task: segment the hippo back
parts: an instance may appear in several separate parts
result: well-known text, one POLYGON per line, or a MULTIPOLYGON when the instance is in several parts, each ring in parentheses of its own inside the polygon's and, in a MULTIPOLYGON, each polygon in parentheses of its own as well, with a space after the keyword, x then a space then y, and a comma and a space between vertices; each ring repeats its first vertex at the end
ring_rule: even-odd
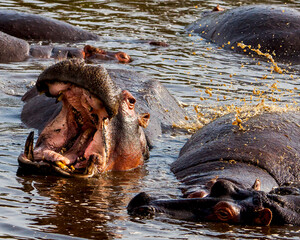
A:
POLYGON ((1 48, 0 61, 2 63, 18 61, 22 61, 29 57, 29 44, 25 41, 9 35, 0 31, 0 50, 1 48))
POLYGON ((53 19, 48 18, 37 15, 7 10, 0 10, 0 31, 4 32, 15 37, 28 40, 44 41, 63 42, 75 42, 89 40, 96 40, 100 38, 97 35, 89 32, 78 27, 73 26, 67 23, 53 19))
POLYGON ((300 60, 299 58, 300 50, 299 38, 300 32, 300 15, 299 11, 281 6, 261 5, 248 5, 224 11, 206 13, 202 15, 201 19, 187 26, 186 30, 190 32, 198 33, 207 39, 234 51, 243 52, 243 49, 236 46, 237 43, 242 42, 255 48, 258 48, 258 43, 263 52, 271 52, 275 51, 275 58, 285 61, 291 61, 297 64, 300 60))
POLYGON ((172 170, 179 179, 190 175, 196 168, 199 173, 209 165, 212 171, 216 166, 216 162, 227 160, 237 163, 245 163, 252 166, 256 166, 267 172, 281 185, 286 182, 291 181, 300 181, 300 144, 299 140, 300 132, 300 112, 293 112, 275 113, 268 112, 252 117, 242 125, 247 129, 239 131, 239 127, 232 124, 234 117, 232 114, 224 116, 205 126, 193 135, 180 151, 179 157, 171 166, 172 170))

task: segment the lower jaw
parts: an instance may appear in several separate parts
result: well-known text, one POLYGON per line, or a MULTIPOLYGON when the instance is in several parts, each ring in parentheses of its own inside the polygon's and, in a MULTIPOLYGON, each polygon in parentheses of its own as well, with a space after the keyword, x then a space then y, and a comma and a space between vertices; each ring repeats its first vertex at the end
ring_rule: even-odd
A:
POLYGON ((92 161, 88 161, 88 162, 85 168, 77 169, 72 169, 58 161, 54 162, 38 161, 33 161, 28 158, 25 154, 21 154, 18 158, 18 162, 20 167, 18 171, 18 174, 25 175, 29 174, 32 175, 32 174, 37 175, 56 175, 65 177, 86 178, 97 176, 99 173, 96 163, 92 161))
POLYGON ((75 166, 76 161, 67 165, 63 163, 66 162, 71 161, 59 153, 51 150, 45 150, 41 151, 33 150, 33 141, 34 135, 32 131, 28 137, 26 141, 25 146, 24 153, 19 155, 18 159, 19 165, 25 172, 29 172, 35 174, 42 174, 46 175, 56 173, 56 174, 71 177, 89 177, 93 176, 98 173, 98 158, 95 158, 96 154, 92 154, 86 159, 81 158, 81 161, 79 165, 78 162, 75 166))

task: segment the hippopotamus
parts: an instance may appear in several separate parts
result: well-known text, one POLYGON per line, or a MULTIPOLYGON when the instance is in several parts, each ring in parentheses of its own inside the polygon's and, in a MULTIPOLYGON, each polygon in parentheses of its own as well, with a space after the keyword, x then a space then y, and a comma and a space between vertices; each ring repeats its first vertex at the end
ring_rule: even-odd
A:
POLYGON ((128 63, 132 61, 130 56, 123 52, 118 52, 106 51, 102 49, 88 45, 86 45, 82 48, 78 47, 67 47, 47 45, 38 45, 34 44, 30 45, 27 41, 15 37, 2 32, 0 32, 0 46, 2 50, 2 53, 0 57, 0 62, 3 63, 19 61, 24 61, 30 57, 39 58, 53 58, 61 60, 68 58, 81 58, 91 60, 116 60, 122 63, 128 63))
POLYGON ((64 22, 37 15, 20 12, 4 10, 0 10, 0 46, 3 50, 0 59, 1 63, 20 61, 24 61, 30 57, 41 58, 53 58, 61 60, 67 58, 82 58, 92 60, 116 60, 122 63, 128 63, 132 61, 129 55, 123 52, 111 52, 87 45, 83 48, 55 46, 49 45, 30 45, 26 40, 53 42, 78 42, 90 40, 101 40, 98 35, 89 32, 80 28, 64 22))
POLYGON ((187 26, 186 29, 189 33, 196 33, 210 41, 228 49, 243 53, 256 54, 247 47, 243 49, 236 44, 241 43, 252 46, 250 48, 257 49, 264 53, 270 53, 277 60, 282 62, 298 64, 300 61, 300 46, 299 42, 300 28, 300 14, 297 10, 281 6, 273 5, 247 5, 223 11, 221 8, 219 11, 204 12, 199 20, 187 26))
POLYGON ((22 121, 28 126, 38 129, 40 133, 39 137, 33 149, 33 132, 29 134, 25 146, 25 150, 18 158, 20 167, 27 172, 49 174, 59 174, 64 176, 89 177, 108 171, 123 171, 135 168, 143 164, 144 160, 149 157, 149 147, 153 146, 153 142, 161 133, 172 129, 173 124, 182 125, 187 123, 185 111, 179 106, 177 102, 159 82, 150 78, 145 75, 125 70, 112 69, 108 70, 100 66, 88 65, 77 59, 73 59, 60 62, 50 67, 40 74, 35 86, 24 95, 22 100, 26 102, 21 115, 22 121), (46 93, 40 96, 38 93, 46 93))
POLYGON ((0 63, 17 62, 26 60, 31 57, 36 58, 43 58, 45 59, 52 58, 60 60, 68 58, 79 58, 88 60, 92 61, 101 60, 114 60, 121 63, 130 63, 132 60, 130 56, 124 52, 118 51, 120 52, 107 51, 90 45, 86 45, 82 48, 78 47, 68 47, 48 45, 38 45, 34 44, 30 45, 27 41, 14 37, 0 31, 0 46, 2 50, 2 54, 0 56, 0 63))
POLYGON ((152 215, 156 213, 163 213, 176 218, 197 221, 216 221, 237 224, 267 225, 272 224, 278 225, 289 224, 300 225, 300 152, 299 148, 300 124, 300 111, 288 111, 286 112, 266 112, 250 117, 244 124, 243 130, 238 126, 233 124, 234 115, 230 114, 217 119, 196 132, 187 142, 180 151, 178 159, 171 164, 171 170, 184 185, 183 190, 183 197, 179 199, 166 199, 162 200, 156 199, 143 192, 132 199, 128 206, 128 213, 132 215, 152 215))
POLYGON ((98 35, 85 30, 67 23, 57 20, 38 15, 21 12, 14 11, 10 10, 0 10, 0 31, 21 39, 30 40, 40 41, 63 42, 77 42, 91 40, 100 40, 100 37, 98 35))
MULTIPOLYGON (((52 46, 49 42, 56 42, 60 43, 65 42, 81 42, 91 40, 99 41, 100 37, 97 35, 67 23, 57 20, 38 15, 8 10, 0 10, 0 48, 2 49, 2 53, 0 57, 0 63, 23 61, 29 57, 42 58, 48 58, 52 57, 61 60, 67 58, 85 58, 91 60, 116 60, 122 63, 128 63, 133 60, 125 52, 110 52, 94 47, 88 45, 82 49, 81 48, 52 46), (26 41, 42 41, 44 45, 31 45, 26 41)), ((137 43, 147 43, 154 46, 169 46, 166 43, 152 40, 136 40, 137 43)))

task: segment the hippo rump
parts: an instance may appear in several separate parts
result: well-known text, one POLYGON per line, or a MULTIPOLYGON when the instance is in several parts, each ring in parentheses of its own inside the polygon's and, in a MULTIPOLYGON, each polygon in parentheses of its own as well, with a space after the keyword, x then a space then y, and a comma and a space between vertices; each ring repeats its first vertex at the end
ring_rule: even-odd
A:
POLYGON ((259 49, 263 52, 267 52, 273 54, 275 59, 282 62, 300 64, 300 44, 299 40, 300 30, 300 14, 297 10, 285 7, 275 5, 247 5, 224 11, 215 11, 203 13, 200 19, 185 28, 190 33, 196 33, 213 42, 227 49, 232 49, 238 52, 247 52, 251 54, 255 53, 247 48, 243 49, 237 46, 238 43, 243 43, 247 45, 251 45, 252 48, 259 49))
POLYGON ((246 130, 240 130, 238 126, 232 124, 233 115, 227 115, 220 118, 203 127, 191 137, 181 150, 178 158, 171 166, 171 170, 184 185, 184 198, 169 200, 158 200, 145 193, 141 193, 132 199, 128 206, 128 213, 132 215, 150 215, 156 213, 163 213, 176 218, 198 221, 216 221, 240 224, 266 225, 273 224, 277 225, 290 224, 300 225, 300 145, 299 141, 300 131, 300 111, 291 112, 267 112, 251 117, 245 124, 246 130))
POLYGON ((141 165, 149 156, 149 147, 153 146, 153 141, 164 131, 172 130, 173 124, 179 125, 186 124, 186 114, 176 101, 160 83, 144 75, 125 70, 107 70, 100 66, 86 65, 77 59, 63 61, 51 66, 40 75, 35 86, 23 96, 25 103, 21 116, 23 122, 28 126, 38 129, 40 133, 34 149, 33 146, 33 132, 29 134, 25 146, 25 151, 18 157, 20 168, 24 172, 39 173, 57 173, 66 176, 91 177, 105 171, 120 171, 132 169, 141 165), (44 93, 46 95, 38 95, 37 92, 44 93))

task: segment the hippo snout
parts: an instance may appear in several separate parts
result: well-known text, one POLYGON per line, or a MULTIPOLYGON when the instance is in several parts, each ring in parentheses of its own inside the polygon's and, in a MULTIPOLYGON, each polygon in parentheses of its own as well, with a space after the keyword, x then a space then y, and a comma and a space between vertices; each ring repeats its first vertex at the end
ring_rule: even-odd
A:
POLYGON ((132 199, 129 203, 127 207, 128 214, 131 215, 146 216, 150 216, 154 215, 155 211, 156 211, 154 207, 150 205, 152 198, 146 193, 145 192, 141 192, 132 199))

